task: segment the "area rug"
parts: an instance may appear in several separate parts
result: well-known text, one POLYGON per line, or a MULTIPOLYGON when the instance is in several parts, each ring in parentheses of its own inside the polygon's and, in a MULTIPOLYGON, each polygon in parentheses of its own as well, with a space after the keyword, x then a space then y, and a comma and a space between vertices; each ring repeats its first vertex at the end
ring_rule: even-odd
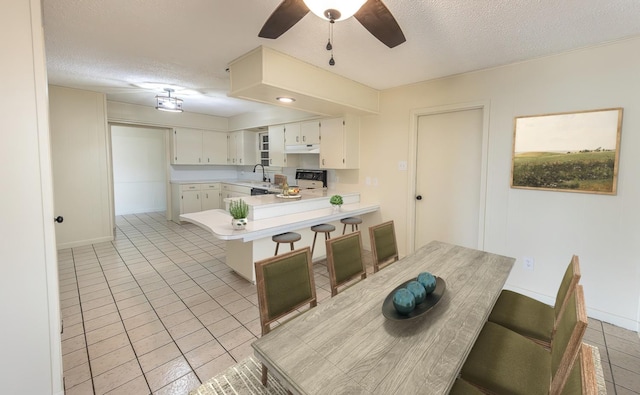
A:
POLYGON ((286 390, 272 375, 268 375, 268 382, 266 387, 261 384, 261 371, 262 365, 252 357, 249 357, 202 384, 198 388, 191 391, 188 395, 250 395, 257 394, 274 395, 287 394, 286 390))

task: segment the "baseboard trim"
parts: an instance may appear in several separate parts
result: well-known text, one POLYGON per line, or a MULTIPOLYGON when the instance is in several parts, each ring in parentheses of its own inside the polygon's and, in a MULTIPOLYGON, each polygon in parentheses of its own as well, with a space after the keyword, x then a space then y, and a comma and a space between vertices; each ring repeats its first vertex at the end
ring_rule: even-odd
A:
POLYGON ((57 249, 59 250, 64 249, 84 246, 99 243, 113 241, 115 237, 111 236, 102 237, 93 239, 82 240, 65 243, 57 244, 57 249))

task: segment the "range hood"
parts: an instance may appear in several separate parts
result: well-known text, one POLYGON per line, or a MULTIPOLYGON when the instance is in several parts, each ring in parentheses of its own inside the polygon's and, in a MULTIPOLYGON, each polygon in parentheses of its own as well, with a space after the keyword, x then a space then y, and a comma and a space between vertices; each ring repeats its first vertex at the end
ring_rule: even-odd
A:
POLYGON ((301 144, 303 145, 289 145, 285 146, 285 154, 320 154, 320 144, 311 144, 307 145, 301 144))

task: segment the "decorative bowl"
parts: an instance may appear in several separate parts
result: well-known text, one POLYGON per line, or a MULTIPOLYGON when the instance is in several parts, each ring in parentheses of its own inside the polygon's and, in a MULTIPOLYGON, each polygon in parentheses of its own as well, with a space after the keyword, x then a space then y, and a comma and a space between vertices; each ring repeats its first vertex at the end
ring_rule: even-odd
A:
POLYGON ((393 304, 396 310, 401 314, 406 315, 410 313, 414 310, 416 305, 415 300, 414 294, 405 288, 402 288, 397 290, 394 294, 393 299, 393 304))

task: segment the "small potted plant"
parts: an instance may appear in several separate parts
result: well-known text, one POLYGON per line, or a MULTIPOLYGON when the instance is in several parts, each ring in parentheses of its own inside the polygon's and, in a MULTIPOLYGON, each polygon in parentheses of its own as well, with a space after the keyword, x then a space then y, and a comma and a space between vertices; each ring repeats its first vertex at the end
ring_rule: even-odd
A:
POLYGON ((343 203, 343 198, 339 195, 332 195, 330 199, 329 203, 333 206, 334 210, 335 211, 339 211, 341 206, 343 203))
POLYGON ((232 221, 232 225, 234 229, 240 230, 244 229, 247 223, 247 217, 249 210, 248 204, 241 199, 236 200, 232 200, 229 205, 229 211, 233 218, 232 221))

